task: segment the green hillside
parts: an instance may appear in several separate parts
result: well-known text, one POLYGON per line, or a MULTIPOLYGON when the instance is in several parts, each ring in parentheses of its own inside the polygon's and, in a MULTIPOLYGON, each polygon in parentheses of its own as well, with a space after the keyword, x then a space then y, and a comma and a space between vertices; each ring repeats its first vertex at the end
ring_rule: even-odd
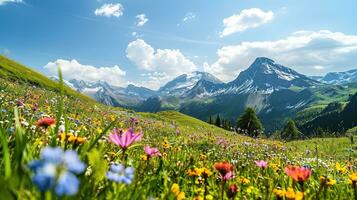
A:
MULTIPOLYGON (((36 86, 55 91, 58 91, 59 85, 57 82, 50 79, 46 77, 40 73, 36 71, 18 63, 2 55, 0 55, 0 77, 5 79, 19 82, 26 83, 36 86)), ((76 96, 82 99, 90 101, 94 101, 94 100, 88 97, 78 93, 70 88, 66 86, 64 86, 64 92, 73 96, 76 96)))

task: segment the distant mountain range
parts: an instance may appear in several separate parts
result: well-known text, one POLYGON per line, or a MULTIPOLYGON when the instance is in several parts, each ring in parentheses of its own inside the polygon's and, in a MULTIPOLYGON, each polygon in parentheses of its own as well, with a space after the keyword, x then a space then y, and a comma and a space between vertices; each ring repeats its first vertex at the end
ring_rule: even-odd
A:
POLYGON ((211 115, 219 114, 233 123, 247 106, 254 107, 257 111, 265 126, 268 131, 272 131, 282 126, 283 122, 286 118, 295 117, 297 113, 312 106, 319 104, 326 105, 336 100, 347 101, 348 95, 354 92, 357 85, 347 84, 357 81, 357 70, 329 73, 323 77, 309 77, 299 73, 268 58, 262 57, 258 57, 248 68, 240 73, 235 80, 228 83, 224 83, 214 76, 205 72, 194 72, 181 75, 170 81, 156 91, 147 88, 130 85, 125 88, 121 87, 112 86, 104 81, 100 81, 93 83, 88 83, 81 80, 69 80, 67 84, 78 91, 92 97, 98 101, 108 105, 125 107, 139 111, 156 112, 161 110, 174 109, 186 114, 205 120, 211 115))
POLYGON ((353 82, 357 82, 357 69, 353 70, 351 70, 343 72, 331 72, 323 76, 318 77, 320 76, 310 77, 316 80, 327 84, 331 84, 340 85, 349 83, 353 82))

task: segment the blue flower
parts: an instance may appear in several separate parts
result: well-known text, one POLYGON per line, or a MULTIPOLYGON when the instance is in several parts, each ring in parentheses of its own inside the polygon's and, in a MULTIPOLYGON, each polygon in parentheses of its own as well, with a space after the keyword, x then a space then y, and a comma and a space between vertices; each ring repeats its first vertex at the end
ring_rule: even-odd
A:
POLYGON ((38 187, 41 192, 44 192, 48 190, 53 189, 58 196, 69 195, 73 195, 77 193, 79 188, 80 182, 75 175, 82 173, 85 169, 85 164, 80 161, 76 151, 71 150, 65 151, 58 147, 46 147, 40 151, 40 159, 30 162, 28 166, 34 173, 32 177, 32 182, 38 187))
POLYGON ((109 180, 120 183, 130 184, 132 181, 134 177, 134 171, 135 171, 133 167, 129 167, 125 168, 122 164, 112 164, 110 167, 109 171, 107 171, 106 175, 109 180))

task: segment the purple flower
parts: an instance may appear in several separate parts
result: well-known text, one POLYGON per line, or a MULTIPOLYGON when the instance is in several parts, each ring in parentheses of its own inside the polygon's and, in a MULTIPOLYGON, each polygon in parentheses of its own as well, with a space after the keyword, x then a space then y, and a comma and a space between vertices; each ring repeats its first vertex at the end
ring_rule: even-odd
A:
POLYGON ((149 160, 152 156, 153 157, 157 156, 161 157, 163 155, 159 152, 158 148, 154 148, 154 147, 152 148, 148 146, 146 146, 145 145, 144 150, 149 160))
POLYGON ((132 130, 134 129, 129 129, 126 131, 125 132, 121 130, 120 129, 119 134, 117 130, 118 129, 114 129, 112 133, 109 136, 110 143, 111 142, 115 144, 124 150, 128 149, 135 141, 140 141, 143 135, 142 133, 136 133, 132 130))
POLYGON ((268 166, 268 162, 263 160, 259 160, 261 161, 255 161, 256 166, 260 167, 260 168, 264 169, 268 166))

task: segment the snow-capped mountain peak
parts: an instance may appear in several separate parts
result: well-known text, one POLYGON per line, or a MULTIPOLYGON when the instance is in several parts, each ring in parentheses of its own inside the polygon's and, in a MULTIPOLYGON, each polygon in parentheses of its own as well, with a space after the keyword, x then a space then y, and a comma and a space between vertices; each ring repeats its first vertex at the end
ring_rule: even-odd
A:
POLYGON ((194 71, 194 72, 183 74, 170 81, 164 85, 164 86, 159 89, 159 93, 163 94, 164 95, 169 95, 180 96, 184 95, 190 90, 195 87, 195 86, 198 82, 202 80, 210 82, 215 84, 219 84, 223 82, 219 80, 219 79, 210 74, 206 72, 204 72, 194 71))
POLYGON ((265 57, 258 57, 246 70, 242 71, 236 79, 228 84, 231 91, 234 91, 239 93, 243 92, 245 93, 257 91, 263 91, 267 92, 292 87, 290 86, 307 87, 314 85, 319 83, 318 82, 303 75, 289 68, 277 63, 273 60, 265 57))
POLYGON ((357 82, 357 69, 353 70, 351 70, 343 72, 332 72, 328 73, 323 77, 320 79, 318 79, 322 82, 329 84, 334 84, 338 85, 345 84, 352 82, 357 82))

